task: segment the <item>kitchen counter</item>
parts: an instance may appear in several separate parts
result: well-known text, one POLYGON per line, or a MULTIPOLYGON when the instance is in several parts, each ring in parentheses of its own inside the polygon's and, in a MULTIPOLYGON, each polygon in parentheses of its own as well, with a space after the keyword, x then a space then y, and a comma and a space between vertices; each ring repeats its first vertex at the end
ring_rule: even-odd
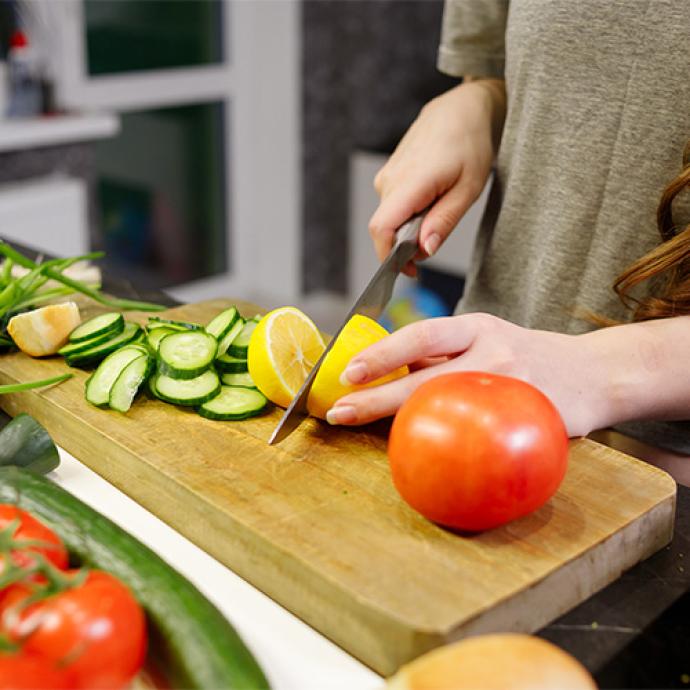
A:
POLYGON ((61 451, 61 466, 49 476, 59 484, 131 533, 156 552, 197 586, 224 614, 236 628, 263 668, 274 690, 373 690, 382 686, 381 678, 250 585, 64 451, 61 451))
MULTIPOLYGON (((690 686, 690 544, 690 488, 678 486, 675 537, 669 546, 625 573, 616 581, 537 633, 571 653, 589 668, 602 688, 677 688, 690 686)), ((372 690, 381 686, 381 678, 205 553, 64 451, 62 464, 53 477, 67 489, 118 523, 156 551, 197 585, 224 613, 236 627, 259 660, 276 690, 338 690, 372 690)), ((105 281, 106 289, 123 295, 174 303, 168 297, 150 293, 135 295, 131 284, 111 278, 105 281)))

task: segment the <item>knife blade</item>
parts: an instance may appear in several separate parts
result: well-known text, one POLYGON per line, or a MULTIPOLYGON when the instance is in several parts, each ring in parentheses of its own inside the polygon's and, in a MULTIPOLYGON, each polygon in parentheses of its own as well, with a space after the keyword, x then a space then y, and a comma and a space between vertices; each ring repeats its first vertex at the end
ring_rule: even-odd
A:
POLYGON ((379 317, 391 298, 395 281, 402 269, 417 254, 419 232, 425 213, 421 213, 413 217, 397 230, 395 243, 391 251, 379 267, 332 338, 280 420, 268 442, 270 446, 283 440, 296 429, 307 414, 306 408, 308 396, 319 369, 343 328, 354 314, 362 314, 374 319, 379 317))

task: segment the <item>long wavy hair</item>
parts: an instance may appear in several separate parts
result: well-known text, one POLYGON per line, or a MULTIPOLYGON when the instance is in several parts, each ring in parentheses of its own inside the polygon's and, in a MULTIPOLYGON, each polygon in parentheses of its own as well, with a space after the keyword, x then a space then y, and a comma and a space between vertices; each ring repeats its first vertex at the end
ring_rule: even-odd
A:
MULTIPOLYGON (((690 224, 683 227, 675 224, 673 217, 673 202, 682 191, 690 188, 690 141, 687 142, 683 155, 683 166, 681 172, 663 191, 657 211, 657 224, 661 239, 661 243, 624 270, 614 282, 613 288, 625 306, 632 311, 632 321, 641 321, 690 314, 690 224), (652 281, 653 288, 648 296, 641 298, 634 297, 631 293, 634 288, 645 281, 652 281)), ((601 317, 594 318, 601 325, 612 325, 617 322, 601 317)))

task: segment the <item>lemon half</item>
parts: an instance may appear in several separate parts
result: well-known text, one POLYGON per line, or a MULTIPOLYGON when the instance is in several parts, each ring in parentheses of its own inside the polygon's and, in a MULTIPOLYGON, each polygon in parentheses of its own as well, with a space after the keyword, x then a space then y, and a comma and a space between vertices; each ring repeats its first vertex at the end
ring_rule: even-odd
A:
MULTIPOLYGON (((275 404, 284 407, 288 406, 325 349, 323 340, 318 330, 309 317, 294 307, 282 307, 268 313, 260 322, 252 334, 248 350, 248 370, 255 384, 264 395, 275 404)), ((307 401, 307 407, 310 414, 323 419, 328 411, 339 398, 355 390, 382 384, 408 374, 408 368, 403 366, 383 377, 364 385, 343 385, 340 381, 341 374, 353 357, 366 348, 388 335, 388 331, 375 321, 363 315, 355 315, 346 324, 325 359, 315 379, 307 401)))
POLYGON ((340 381, 340 377, 352 358, 365 349, 389 335, 388 331, 377 322, 363 315, 355 314, 346 324, 325 359, 317 374, 308 398, 307 407, 310 414, 320 418, 325 418, 327 412, 337 400, 347 394, 360 389, 376 386, 401 377, 409 373, 407 366, 400 367, 387 375, 363 385, 343 385, 340 381))
POLYGON ((252 334, 248 348, 248 371, 258 389, 272 402, 283 407, 288 406, 325 349, 324 341, 314 323, 302 312, 296 308, 287 306, 275 309, 263 317, 252 334))

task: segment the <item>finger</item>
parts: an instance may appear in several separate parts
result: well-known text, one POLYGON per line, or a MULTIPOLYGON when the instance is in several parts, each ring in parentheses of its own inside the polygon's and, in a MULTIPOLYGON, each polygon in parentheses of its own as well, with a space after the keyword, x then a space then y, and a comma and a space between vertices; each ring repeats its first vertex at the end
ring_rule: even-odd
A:
POLYGON ((394 381, 355 392, 340 398, 326 414, 326 419, 330 424, 351 425, 360 425, 393 415, 416 388, 429 379, 452 370, 450 363, 446 362, 435 366, 420 370, 394 381))
POLYGON ((428 257, 433 256, 448 237, 477 197, 476 185, 461 180, 438 199, 430 209, 425 218, 420 231, 419 245, 428 257))
POLYGON ((372 216, 369 223, 369 230, 378 258, 382 261, 389 253, 393 244, 395 232, 416 213, 424 209, 433 201, 435 194, 433 187, 417 181, 414 185, 408 184, 399 184, 382 197, 380 204, 372 216))
POLYGON ((477 325, 471 315, 451 317, 441 317, 424 320, 405 326, 365 349, 352 358, 343 373, 341 379, 344 384, 364 384, 375 380, 403 366, 412 364, 428 357, 435 357, 463 352, 469 348, 476 337, 477 325))
POLYGON ((408 365, 410 371, 415 371, 421 369, 427 368, 433 366, 443 363, 449 360, 453 355, 442 355, 444 356, 430 357, 426 357, 422 359, 412 363, 408 365))

